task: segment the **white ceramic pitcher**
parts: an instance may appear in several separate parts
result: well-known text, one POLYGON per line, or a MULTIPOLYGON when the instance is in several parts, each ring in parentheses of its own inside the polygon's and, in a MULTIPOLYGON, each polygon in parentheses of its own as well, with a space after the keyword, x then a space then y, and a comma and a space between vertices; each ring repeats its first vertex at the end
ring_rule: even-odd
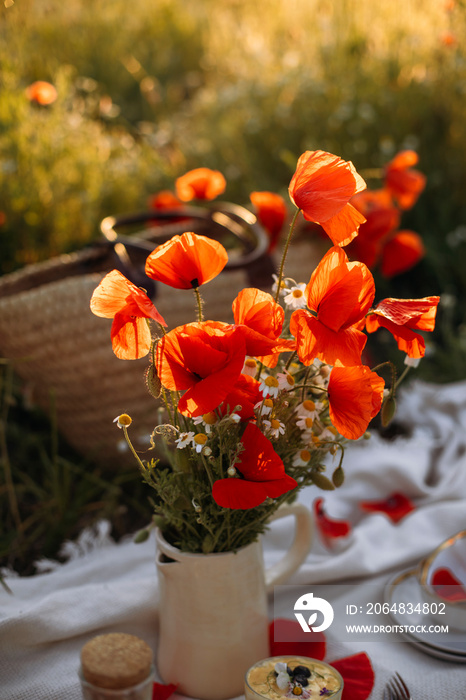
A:
POLYGON ((313 530, 312 518, 307 508, 300 504, 283 505, 270 520, 292 515, 297 519, 293 544, 281 561, 265 571, 261 543, 255 542, 233 553, 194 554, 183 552, 167 543, 159 530, 157 534, 157 565, 160 595, 159 608, 159 638, 157 656, 157 670, 165 683, 177 683, 179 692, 199 700, 222 700, 242 695, 245 672, 257 661, 269 655, 267 603, 267 593, 276 585, 282 584, 303 562, 311 546, 313 530))

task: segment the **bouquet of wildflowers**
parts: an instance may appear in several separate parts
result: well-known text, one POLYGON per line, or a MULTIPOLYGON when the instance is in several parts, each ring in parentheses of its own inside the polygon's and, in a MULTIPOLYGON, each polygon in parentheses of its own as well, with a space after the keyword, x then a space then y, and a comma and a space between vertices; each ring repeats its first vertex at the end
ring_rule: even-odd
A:
MULTIPOLYGON (((113 318, 111 337, 114 353, 125 361, 148 356, 147 384, 162 406, 151 439, 154 446, 165 445, 167 460, 142 459, 132 445, 128 429, 132 417, 122 413, 117 419, 145 479, 154 488, 154 520, 170 543, 186 551, 208 553, 234 550, 255 540, 281 503, 293 500, 302 487, 312 484, 326 491, 342 485, 344 478, 342 463, 345 442, 363 437, 371 420, 381 411, 386 423, 394 413, 396 380, 393 368, 388 386, 378 372, 382 365, 372 369, 361 360, 368 334, 382 327, 389 329, 408 363, 415 365, 425 352, 425 340, 417 331, 433 331, 439 296, 405 300, 387 298, 374 306, 375 282, 366 263, 350 260, 344 248, 354 240, 366 218, 350 201, 367 186, 352 164, 324 151, 305 152, 300 158, 288 189, 295 210, 271 294, 256 288, 244 288, 232 301, 234 324, 204 317, 201 288, 222 271, 229 257, 221 243, 188 231, 157 247, 146 259, 146 275, 177 289, 194 290, 198 319, 171 329, 144 292, 115 270, 106 275, 93 294, 90 307, 96 315, 113 318), (308 280, 296 281, 285 277, 286 255, 299 217, 319 224, 333 243, 308 280)), ((164 194, 170 206, 194 199, 212 200, 224 191, 226 183, 221 173, 200 167, 176 180, 177 196, 164 194)), ((278 195, 257 192, 250 195, 260 221, 273 234, 274 221, 284 215, 284 203, 278 195)))

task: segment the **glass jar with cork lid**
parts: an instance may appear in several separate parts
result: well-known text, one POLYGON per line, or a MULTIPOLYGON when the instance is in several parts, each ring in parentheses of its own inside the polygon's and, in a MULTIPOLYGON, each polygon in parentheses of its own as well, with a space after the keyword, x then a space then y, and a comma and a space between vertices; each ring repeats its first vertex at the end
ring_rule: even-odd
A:
POLYGON ((144 641, 137 637, 126 633, 111 633, 97 636, 85 644, 81 651, 81 666, 79 670, 80 681, 84 700, 151 700, 154 680, 153 652, 144 641))

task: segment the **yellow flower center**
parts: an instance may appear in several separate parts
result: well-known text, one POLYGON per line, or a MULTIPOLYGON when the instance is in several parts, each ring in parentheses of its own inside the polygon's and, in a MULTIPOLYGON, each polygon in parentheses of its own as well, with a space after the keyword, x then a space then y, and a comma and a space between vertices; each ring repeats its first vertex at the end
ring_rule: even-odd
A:
POLYGON ((301 298, 303 295, 303 291, 299 289, 294 289, 292 292, 292 296, 295 298, 301 298))
POLYGON ((206 434, 201 433, 199 433, 195 435, 193 439, 194 441, 195 442, 200 445, 204 445, 208 439, 206 434))
POLYGON ((265 380, 265 382, 264 382, 267 387, 278 387, 278 382, 276 378, 271 376, 268 376, 265 380))
POLYGON ((312 427, 314 422, 312 418, 308 417, 306 417, 305 420, 305 425, 307 429, 313 428, 312 427))
POLYGON ((264 406, 268 408, 272 408, 273 406, 273 400, 271 399, 265 399, 264 402, 264 406))
POLYGON ((299 454, 302 461, 307 462, 309 461, 311 457, 311 453, 308 450, 304 449, 305 450, 301 450, 299 454))
POLYGON ((311 400, 304 400, 302 404, 303 408, 308 411, 314 411, 315 409, 315 403, 311 400))
POLYGON ((281 425, 279 420, 275 419, 272 419, 271 422, 271 427, 274 429, 279 429, 281 425))
POLYGON ((209 412, 205 414, 203 414, 202 419, 205 424, 210 425, 214 425, 217 421, 217 417, 214 412, 209 412))
POLYGON ((126 427, 130 426, 132 422, 132 418, 127 414, 121 414, 118 419, 118 424, 122 426, 126 427))
POLYGON ((295 686, 292 691, 293 695, 299 696, 302 695, 302 688, 299 686, 295 686))
POLYGON ((257 366, 257 362, 253 358, 249 358, 245 360, 245 366, 249 368, 256 368, 257 366))
POLYGON ((286 374, 286 380, 287 382, 290 386, 294 386, 295 384, 295 379, 290 374, 286 374))

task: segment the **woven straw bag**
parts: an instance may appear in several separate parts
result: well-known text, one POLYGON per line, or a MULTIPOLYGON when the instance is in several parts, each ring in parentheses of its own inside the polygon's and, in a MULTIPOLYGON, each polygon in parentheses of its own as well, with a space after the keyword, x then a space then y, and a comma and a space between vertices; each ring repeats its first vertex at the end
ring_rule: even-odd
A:
POLYGON ((180 212, 149 212, 119 218, 109 217, 102 222, 101 228, 107 239, 85 250, 37 264, 0 278, 0 355, 10 360, 16 373, 28 386, 37 405, 47 413, 55 412, 59 431, 74 448, 85 457, 106 466, 133 464, 133 457, 125 450, 113 420, 124 411, 133 417, 132 435, 137 449, 146 450, 155 423, 158 402, 147 392, 143 376, 149 360, 121 361, 113 353, 110 340, 111 319, 98 318, 90 312, 89 304, 92 293, 106 272, 117 267, 136 284, 144 287, 171 328, 197 319, 194 295, 188 290, 176 290, 161 284, 156 285, 143 274, 145 258, 158 244, 183 231, 193 231, 222 241, 229 252, 229 261, 224 272, 200 289, 205 302, 205 319, 232 321, 231 304, 238 292, 247 285, 270 289, 273 264, 267 253, 267 237, 250 212, 234 205, 224 204, 213 209, 185 208, 180 222, 180 212), (128 235, 137 226, 137 234, 128 235))

